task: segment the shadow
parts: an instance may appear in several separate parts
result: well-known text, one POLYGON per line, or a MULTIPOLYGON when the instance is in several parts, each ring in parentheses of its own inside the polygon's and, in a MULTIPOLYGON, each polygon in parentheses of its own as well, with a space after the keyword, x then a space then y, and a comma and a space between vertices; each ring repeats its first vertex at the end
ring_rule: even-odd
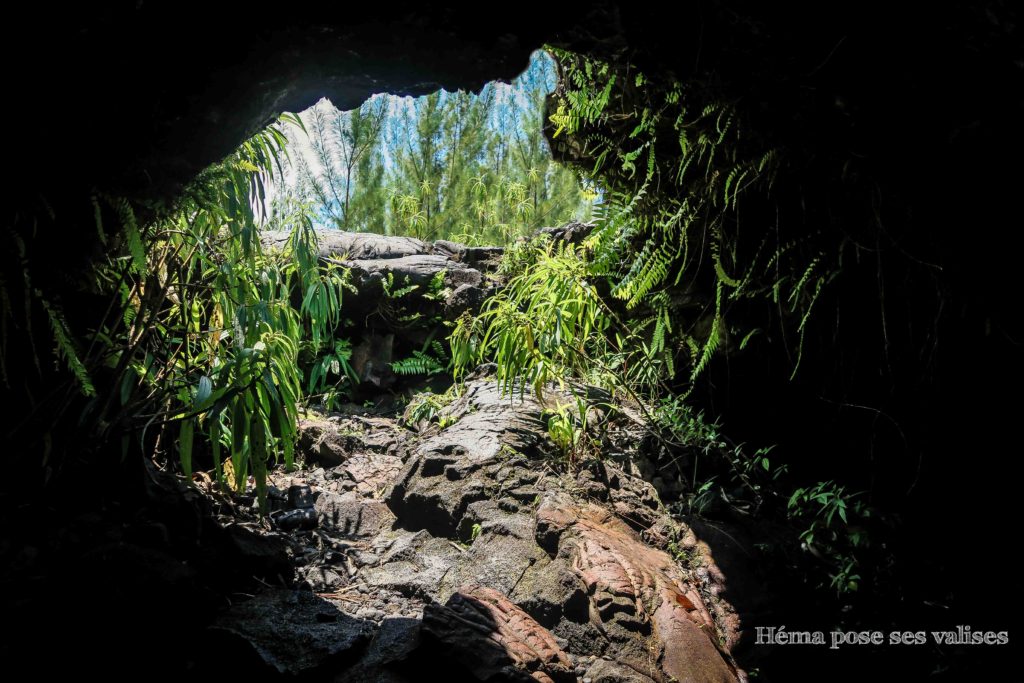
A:
POLYGON ((378 633, 378 627, 374 622, 347 614, 339 605, 311 592, 273 588, 234 606, 215 620, 204 632, 203 656, 195 662, 195 671, 204 680, 224 680, 241 676, 255 680, 282 678, 294 681, 315 681, 330 680, 339 672, 362 660, 367 649, 378 633))
POLYGON ((502 594, 492 589, 467 585, 452 595, 444 605, 434 602, 425 606, 423 617, 422 642, 419 661, 425 665, 445 662, 445 679, 455 681, 550 681, 564 683, 577 680, 572 664, 548 631, 541 626, 502 594))

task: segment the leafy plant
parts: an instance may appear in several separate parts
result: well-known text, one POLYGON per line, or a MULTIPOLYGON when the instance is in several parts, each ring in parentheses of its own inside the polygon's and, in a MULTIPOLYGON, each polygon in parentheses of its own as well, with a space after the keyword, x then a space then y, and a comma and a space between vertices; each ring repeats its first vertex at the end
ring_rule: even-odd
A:
POLYGON ((319 394, 324 397, 326 402, 333 403, 338 394, 337 389, 338 384, 347 380, 351 387, 358 384, 360 379, 350 363, 352 352, 351 341, 344 339, 339 339, 334 342, 334 347, 330 352, 323 355, 311 365, 307 386, 307 392, 311 395, 319 394), (332 376, 338 378, 332 383, 328 384, 332 376))
POLYGON ((424 293, 423 298, 429 301, 440 302, 446 300, 450 292, 445 283, 447 274, 447 269, 442 269, 435 273, 430 280, 424 293))
POLYGON ((596 229, 586 242, 593 253, 591 273, 610 277, 613 296, 656 325, 651 344, 663 353, 669 376, 674 374, 676 364, 688 366, 691 383, 702 374, 718 351, 734 345, 730 308, 745 300, 756 300, 780 311, 780 323, 791 324, 798 340, 793 372, 799 367, 808 320, 823 290, 837 275, 839 252, 828 254, 808 234, 783 235, 784 224, 760 225, 752 237, 741 220, 741 209, 748 201, 762 208, 777 190, 776 183, 786 160, 782 150, 751 134, 734 103, 724 99, 715 85, 693 78, 686 82, 652 81, 624 61, 606 62, 553 48, 564 78, 554 96, 555 110, 551 115, 553 148, 584 175, 601 181, 603 202, 595 210, 596 229), (686 302, 686 310, 669 317, 666 309, 670 301, 686 302))
POLYGON ((576 405, 560 403, 544 411, 547 416, 547 434, 562 456, 571 467, 586 456, 590 446, 587 428, 587 404, 582 397, 576 396, 576 405))
MULTIPOLYGON (((442 323, 442 317, 436 314, 428 317, 424 314, 422 301, 414 301, 413 305, 419 310, 409 310, 406 305, 410 303, 409 295, 421 289, 420 285, 410 283, 407 276, 402 278, 402 282, 397 281, 393 272, 388 271, 382 282, 382 291, 384 296, 379 300, 377 310, 391 328, 421 328, 428 329, 442 323)), ((440 302, 445 300, 450 292, 445 285, 446 270, 441 270, 436 273, 422 290, 421 300, 429 302, 440 302)))
POLYGON ((93 332, 74 340, 59 309, 44 301, 56 339, 88 400, 81 421, 92 426, 95 443, 118 437, 126 450, 134 436, 144 453, 154 448, 177 454, 184 476, 191 477, 197 445, 212 460, 218 480, 242 489, 252 475, 261 504, 265 504, 267 466, 280 458, 290 467, 293 461, 298 405, 305 389, 319 381, 307 378, 299 359, 300 348, 308 347, 314 354, 331 347, 338 362, 345 355, 332 336, 339 323, 344 270, 320 264, 315 234, 307 214, 291 214, 291 237, 279 253, 264 250, 258 231, 266 216, 264 183, 277 170, 285 141, 278 122, 242 145, 238 151, 200 176, 173 210, 156 210, 147 222, 137 220, 134 208, 122 199, 100 195, 95 201, 98 232, 106 236, 105 214, 114 214, 120 230, 109 232, 107 259, 93 270, 93 292, 111 302, 93 332), (225 464, 229 462, 232 481, 226 482, 225 464))
POLYGON ((389 271, 382 282, 383 294, 390 299, 399 299, 418 289, 420 285, 410 284, 407 277, 404 284, 397 284, 393 272, 389 271))
POLYGON ((697 447, 706 453, 715 448, 720 448, 723 444, 717 423, 708 423, 702 412, 696 410, 686 402, 684 397, 677 395, 661 396, 652 411, 652 416, 656 425, 669 434, 675 442, 697 447))
POLYGON ((871 511, 861 499, 859 493, 847 493, 845 487, 837 484, 833 481, 825 481, 808 488, 797 488, 789 498, 787 509, 790 518, 806 526, 799 536, 803 546, 811 554, 832 566, 831 585, 839 594, 858 590, 860 580, 858 552, 867 548, 870 539, 858 524, 871 516, 871 511))
POLYGON ((403 422, 409 426, 415 426, 423 422, 438 422, 439 426, 443 429, 453 423, 447 420, 439 414, 462 394, 462 386, 454 383, 450 388, 440 395, 428 391, 417 394, 408 405, 403 416, 403 422))
POLYGON ((691 515, 704 515, 707 511, 715 499, 720 497, 720 487, 716 476, 711 476, 698 484, 696 478, 693 481, 695 487, 691 493, 686 497, 687 513, 691 515))
POLYGON ((591 359, 602 356, 607 345, 603 333, 610 319, 602 314, 602 304, 587 276, 586 264, 570 245, 547 243, 530 246, 532 263, 509 280, 504 288, 488 300, 477 318, 464 317, 458 321, 450 338, 456 375, 460 375, 485 357, 492 357, 497 364, 499 381, 505 394, 529 385, 540 398, 546 384, 553 381, 563 383, 570 377, 588 376, 592 367, 591 359))
POLYGON ((413 351, 411 356, 391 363, 390 366, 395 373, 401 375, 433 375, 444 371, 448 366, 443 347, 438 340, 428 340, 421 350, 413 351))
POLYGON ((693 550, 688 549, 682 546, 678 530, 674 530, 671 535, 667 544, 666 549, 676 563, 684 567, 689 568, 695 564, 696 560, 696 556, 693 550))

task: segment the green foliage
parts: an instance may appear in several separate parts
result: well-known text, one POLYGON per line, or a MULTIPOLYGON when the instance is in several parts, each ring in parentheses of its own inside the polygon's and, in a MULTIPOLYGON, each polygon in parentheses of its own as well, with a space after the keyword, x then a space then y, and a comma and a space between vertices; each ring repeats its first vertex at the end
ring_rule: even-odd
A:
POLYGON ((450 338, 457 377, 484 358, 493 358, 498 367, 498 378, 505 394, 528 385, 542 399, 545 385, 553 381, 563 383, 567 378, 589 376, 592 366, 589 360, 604 354, 607 344, 604 333, 610 319, 602 313, 602 303, 588 277, 586 263, 571 245, 542 242, 529 246, 531 264, 508 281, 503 289, 487 301, 477 319, 462 318, 457 323, 450 338))
POLYGON ((687 82, 653 82, 624 62, 609 63, 554 49, 564 79, 555 94, 552 138, 563 158, 603 185, 603 202, 595 212, 597 228, 586 243, 593 251, 591 271, 611 278, 613 296, 623 301, 628 311, 657 310, 659 295, 688 302, 685 318, 679 314, 665 346, 669 375, 674 374, 676 362, 688 364, 690 381, 698 379, 719 351, 733 347, 730 334, 735 324, 729 310, 741 300, 755 300, 780 309, 783 324, 792 324, 799 339, 793 373, 799 366, 808 319, 822 291, 838 272, 838 252, 831 262, 805 233, 787 240, 782 225, 744 224, 740 209, 750 202, 762 212, 769 206, 784 159, 783 153, 747 130, 735 104, 723 99, 714 85, 693 78, 687 82))
POLYGON ((387 298, 395 299, 403 297, 420 287, 417 285, 406 284, 405 286, 397 286, 392 272, 388 272, 386 278, 382 281, 383 293, 387 298))
MULTIPOLYGON (((410 302, 409 295, 422 289, 420 285, 410 283, 407 277, 402 278, 402 282, 396 281, 394 273, 389 271, 381 282, 383 296, 378 301, 377 312, 387 323, 390 328, 410 328, 431 329, 442 323, 442 317, 438 314, 428 316, 423 313, 423 302, 418 300, 413 303, 413 311, 406 307, 406 303, 410 302)), ((450 292, 445 285, 446 270, 440 270, 431 279, 421 293, 420 299, 430 302, 443 302, 450 292)))
POLYGON ((451 424, 451 422, 446 422, 441 414, 443 410, 453 403, 462 393, 462 388, 460 384, 454 384, 447 391, 439 395, 428 391, 417 394, 410 403, 403 416, 403 423, 414 428, 422 422, 437 422, 442 429, 451 424))
POLYGON ((582 397, 576 396, 575 404, 561 403, 546 409, 547 429, 549 437, 567 463, 571 467, 586 457, 587 453, 592 450, 587 430, 587 403, 582 397))
POLYGON ((670 435, 674 442, 701 449, 705 453, 720 446, 721 440, 718 424, 709 424, 702 413, 693 409, 680 395, 669 395, 660 398, 651 413, 654 422, 661 430, 670 435))
POLYGON ((132 207, 121 199, 99 196, 94 202, 100 233, 105 209, 117 216, 120 230, 108 247, 108 259, 93 270, 93 290, 111 301, 106 314, 92 333, 74 338, 59 308, 37 291, 37 296, 48 317, 58 351, 89 401, 84 409, 99 444, 110 438, 136 437, 144 451, 174 442, 183 473, 190 477, 197 451, 212 456, 218 481, 226 475, 222 454, 228 456, 235 488, 244 489, 251 473, 262 505, 265 501, 267 468, 272 458, 292 465, 298 406, 304 390, 322 389, 327 375, 351 374, 348 344, 332 337, 338 325, 346 272, 336 267, 319 265, 316 238, 309 217, 297 211, 291 215, 291 238, 281 253, 265 253, 259 239, 266 179, 279 168, 285 137, 277 124, 245 143, 235 154, 203 173, 173 211, 157 212, 153 221, 139 222, 132 207), (299 359, 302 352, 316 359, 307 378, 299 359))
POLYGON ((310 396, 321 395, 328 410, 332 410, 339 396, 338 389, 340 383, 347 382, 352 386, 358 385, 360 379, 351 364, 352 349, 350 341, 346 339, 336 339, 332 350, 320 356, 311 366, 306 389, 310 396), (337 378, 332 383, 331 378, 337 378))
MULTIPOLYGON (((0 376, 5 386, 10 386, 7 367, 9 359, 9 329, 24 330, 27 340, 32 362, 37 372, 43 373, 35 336, 33 320, 34 303, 38 303, 44 313, 53 343, 53 355, 70 372, 72 384, 82 396, 95 398, 96 390, 88 368, 82 359, 82 351, 66 320, 63 308, 58 301, 44 293, 35 283, 32 274, 33 269, 24 237, 16 229, 7 229, 4 236, 10 240, 4 251, 6 256, 15 256, 17 265, 14 270, 20 273, 20 283, 8 283, 0 274, 0 376), (20 297, 16 288, 20 284, 20 297), (14 303, 20 298, 20 306, 14 303)), ((37 221, 33 221, 33 232, 37 221)))
POLYGON ((655 397, 669 391, 664 382, 675 373, 671 350, 664 343, 672 326, 666 300, 658 299, 662 307, 643 320, 624 319, 610 306, 602 291, 607 292, 607 277, 595 273, 585 248, 543 236, 513 246, 501 268, 506 285, 485 303, 477 318, 466 316, 457 321, 450 336, 454 373, 457 378, 486 359, 495 362, 503 393, 522 392, 528 387, 543 401, 545 387, 552 382, 563 388, 580 381, 612 391, 621 399, 629 400, 643 409, 655 397))
POLYGON ((390 363, 392 370, 399 375, 433 375, 444 371, 448 366, 442 345, 435 339, 421 350, 414 351, 410 357, 390 363))
POLYGON ((59 308, 49 302, 37 288, 34 293, 46 313, 55 345, 54 353, 60 359, 64 360, 68 369, 72 372, 83 395, 90 397, 97 395, 91 379, 87 369, 80 359, 80 353, 75 344, 68 329, 67 324, 59 308))
POLYGON ((678 529, 673 531, 667 544, 666 549, 678 565, 688 569, 693 567, 699 564, 696 552, 681 545, 681 540, 678 529))
POLYGON ((833 481, 826 481, 807 488, 797 488, 790 497, 787 506, 788 516, 803 527, 800 537, 804 548, 813 555, 831 566, 831 587, 841 594, 856 591, 862 578, 859 572, 859 553, 868 547, 869 538, 861 524, 871 516, 871 510, 860 498, 859 493, 847 493, 845 487, 837 484, 833 481))
POLYGON ((447 270, 439 270, 431 279, 427 287, 427 291, 423 294, 424 298, 430 301, 441 302, 445 301, 450 293, 450 290, 446 287, 446 283, 447 270))

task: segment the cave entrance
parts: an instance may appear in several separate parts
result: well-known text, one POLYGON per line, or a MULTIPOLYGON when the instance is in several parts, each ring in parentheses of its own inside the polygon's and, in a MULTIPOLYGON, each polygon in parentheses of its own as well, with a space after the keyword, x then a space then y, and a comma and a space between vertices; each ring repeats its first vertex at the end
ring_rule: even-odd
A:
MULTIPOLYGON (((475 314, 498 285, 498 267, 503 247, 544 228, 589 221, 599 197, 591 182, 554 160, 545 134, 547 98, 559 85, 555 58, 538 49, 523 72, 509 83, 489 82, 476 93, 442 90, 415 98, 381 93, 372 96, 356 109, 341 112, 326 97, 302 112, 284 114, 273 130, 280 132, 273 163, 261 163, 264 173, 254 209, 264 246, 284 248, 311 227, 316 230, 316 249, 325 266, 341 279, 336 298, 322 299, 338 318, 326 344, 319 338, 301 348, 299 363, 309 369, 306 387, 312 401, 327 410, 370 407, 387 412, 423 389, 439 393, 451 386, 449 332, 465 313, 475 314)), ((303 311, 311 310, 317 297, 304 282, 301 295, 303 311)))
POLYGON ((439 91, 416 98, 377 93, 353 111, 340 111, 326 98, 296 115, 284 127, 287 154, 268 186, 268 229, 288 230, 298 217, 306 218, 319 228, 414 237, 428 241, 448 240, 468 245, 503 245, 540 228, 590 219, 597 194, 573 172, 554 161, 544 134, 546 97, 557 87, 557 70, 554 58, 542 50, 533 52, 527 69, 510 83, 490 82, 477 93, 439 91))

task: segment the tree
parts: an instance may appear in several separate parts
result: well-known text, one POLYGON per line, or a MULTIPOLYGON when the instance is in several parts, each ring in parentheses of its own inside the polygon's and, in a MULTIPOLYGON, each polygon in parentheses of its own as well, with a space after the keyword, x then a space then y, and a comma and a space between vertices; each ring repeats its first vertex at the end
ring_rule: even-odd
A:
POLYGON ((444 105, 441 92, 437 92, 414 101, 411 107, 406 107, 396 123, 399 127, 396 138, 401 142, 392 175, 392 189, 390 193, 395 214, 395 232, 411 234, 424 239, 436 238, 438 218, 441 207, 441 190, 444 167, 443 132, 444 122, 444 105))
POLYGON ((369 100, 359 109, 348 112, 339 112, 326 100, 322 100, 301 115, 307 131, 308 151, 302 143, 304 133, 296 127, 291 127, 289 133, 289 146, 293 152, 290 157, 290 173, 294 178, 291 185, 284 194, 294 194, 313 205, 317 218, 323 223, 340 229, 353 230, 364 229, 373 217, 368 215, 366 203, 362 202, 361 211, 354 211, 358 204, 355 200, 361 184, 360 173, 367 173, 366 184, 372 187, 374 179, 379 175, 374 162, 386 113, 387 99, 380 97, 369 100))
POLYGON ((575 173, 553 162, 543 132, 546 96, 556 87, 554 61, 545 53, 537 52, 527 71, 510 84, 488 84, 479 94, 440 91, 417 99, 378 95, 353 112, 338 112, 325 99, 302 115, 307 132, 294 129, 288 134, 291 159, 284 183, 274 200, 274 213, 284 215, 288 206, 311 205, 317 222, 323 226, 410 235, 426 239, 452 238, 461 241, 503 243, 543 226, 589 217, 593 196, 583 193, 575 173))

